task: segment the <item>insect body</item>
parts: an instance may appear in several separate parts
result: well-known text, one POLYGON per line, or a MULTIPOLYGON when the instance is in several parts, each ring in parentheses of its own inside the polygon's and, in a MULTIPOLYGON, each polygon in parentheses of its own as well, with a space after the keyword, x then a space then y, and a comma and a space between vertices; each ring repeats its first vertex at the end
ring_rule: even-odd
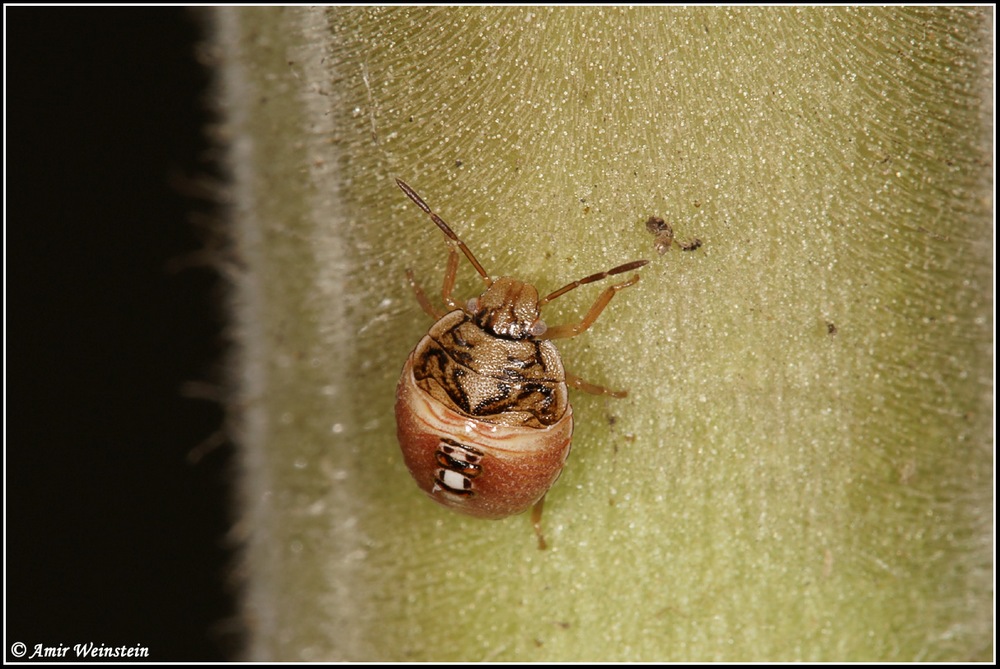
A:
POLYGON ((396 412, 398 437, 407 467, 421 489, 436 502, 463 513, 486 518, 502 518, 534 507, 533 519, 541 547, 540 515, 545 494, 560 474, 570 450, 573 421, 567 386, 614 397, 626 395, 591 384, 565 371, 552 339, 572 337, 590 328, 617 291, 637 283, 639 276, 607 288, 579 323, 547 327, 539 315, 541 307, 576 287, 644 266, 648 261, 634 261, 574 282, 540 299, 534 286, 510 277, 491 278, 464 243, 404 181, 395 182, 432 219, 450 240, 449 258, 441 295, 449 311, 437 312, 410 272, 406 273, 420 305, 436 322, 407 358, 397 387, 396 412), (463 306, 452 298, 460 249, 485 282, 486 291, 463 306))

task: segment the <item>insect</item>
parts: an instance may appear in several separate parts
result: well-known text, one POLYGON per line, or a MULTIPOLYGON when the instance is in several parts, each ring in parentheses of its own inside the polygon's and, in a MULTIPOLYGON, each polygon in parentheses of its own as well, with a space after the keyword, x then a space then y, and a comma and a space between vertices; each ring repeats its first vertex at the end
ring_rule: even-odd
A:
POLYGON ((540 524, 545 494, 560 475, 570 450, 573 420, 567 385, 590 393, 619 398, 627 394, 588 383, 564 370, 559 353, 551 340, 576 336, 590 328, 617 292, 638 282, 639 274, 605 289, 580 322, 550 327, 540 318, 540 308, 577 287, 645 266, 648 260, 633 261, 568 284, 540 299, 536 287, 511 277, 491 278, 469 248, 408 184, 396 178, 401 190, 432 219, 449 240, 449 255, 441 293, 447 312, 437 311, 408 269, 407 278, 422 309, 436 321, 410 354, 404 366, 397 388, 395 411, 398 438, 407 467, 420 488, 436 502, 456 511, 478 517, 498 519, 523 512, 532 507, 532 522, 541 548, 546 547, 540 524), (453 296, 460 249, 487 286, 484 292, 462 305, 453 296))

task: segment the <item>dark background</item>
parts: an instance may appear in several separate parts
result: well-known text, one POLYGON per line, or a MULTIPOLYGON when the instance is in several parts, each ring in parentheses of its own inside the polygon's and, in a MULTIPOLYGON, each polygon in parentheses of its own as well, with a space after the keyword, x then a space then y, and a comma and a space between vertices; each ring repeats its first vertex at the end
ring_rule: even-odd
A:
POLYGON ((5 467, 6 659, 14 642, 52 646, 86 643, 148 646, 151 660, 226 660, 235 656, 239 642, 229 543, 232 447, 225 442, 192 464, 188 455, 222 428, 223 413, 218 403, 190 398, 191 390, 210 390, 221 380, 224 287, 210 267, 196 266, 213 235, 224 229, 220 212, 197 190, 218 172, 204 128, 213 120, 208 89, 211 73, 196 60, 197 44, 208 35, 196 14, 181 8, 21 8, 5 8, 6 152, 6 460, 5 467))

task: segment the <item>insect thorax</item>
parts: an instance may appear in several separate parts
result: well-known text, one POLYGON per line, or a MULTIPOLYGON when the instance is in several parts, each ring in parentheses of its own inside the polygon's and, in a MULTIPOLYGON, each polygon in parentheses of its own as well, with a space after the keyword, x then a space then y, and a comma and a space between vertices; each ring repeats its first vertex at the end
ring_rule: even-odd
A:
POLYGON ((549 341, 529 339, 510 339, 498 337, 482 329, 464 311, 455 311, 446 315, 435 324, 417 346, 413 358, 413 373, 418 385, 437 400, 456 411, 482 421, 506 425, 519 425, 542 428, 556 423, 565 413, 568 403, 568 396, 562 364, 554 345, 549 341))

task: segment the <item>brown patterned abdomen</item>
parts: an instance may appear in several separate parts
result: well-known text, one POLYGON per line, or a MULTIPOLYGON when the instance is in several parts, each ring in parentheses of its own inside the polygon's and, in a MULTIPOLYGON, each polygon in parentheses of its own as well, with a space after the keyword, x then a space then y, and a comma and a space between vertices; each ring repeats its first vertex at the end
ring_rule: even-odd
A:
MULTIPOLYGON (((413 372, 420 346, 408 358, 397 388, 396 411, 398 437, 407 467, 420 488, 438 503, 463 513, 484 518, 501 518, 523 512, 541 499, 560 474, 570 450, 573 423, 571 408, 567 405, 561 416, 553 424, 540 427, 492 423, 460 412, 424 390, 418 383, 413 372)), ((559 384, 564 394, 566 385, 559 384)))
POLYGON ((426 393, 458 412, 483 421, 504 425, 520 425, 538 428, 554 425, 561 419, 569 406, 564 371, 557 351, 551 342, 528 339, 513 340, 497 337, 484 331, 463 312, 455 311, 446 315, 433 326, 411 355, 412 369, 416 382, 426 393))

